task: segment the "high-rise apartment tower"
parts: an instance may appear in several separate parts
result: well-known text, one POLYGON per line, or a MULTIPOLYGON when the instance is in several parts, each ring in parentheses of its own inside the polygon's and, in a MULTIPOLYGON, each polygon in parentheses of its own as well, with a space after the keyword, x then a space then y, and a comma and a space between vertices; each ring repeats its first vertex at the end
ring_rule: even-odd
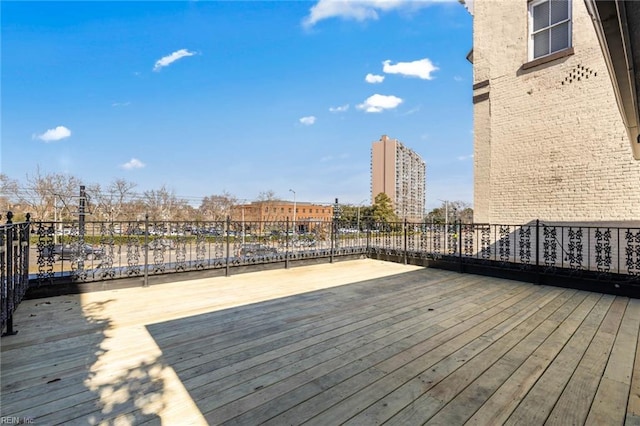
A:
POLYGON ((380 140, 372 143, 371 154, 371 192, 372 204, 378 194, 385 193, 393 202, 394 210, 400 218, 419 222, 424 217, 426 176, 426 164, 418 154, 405 146, 396 139, 392 139, 384 134, 380 140))

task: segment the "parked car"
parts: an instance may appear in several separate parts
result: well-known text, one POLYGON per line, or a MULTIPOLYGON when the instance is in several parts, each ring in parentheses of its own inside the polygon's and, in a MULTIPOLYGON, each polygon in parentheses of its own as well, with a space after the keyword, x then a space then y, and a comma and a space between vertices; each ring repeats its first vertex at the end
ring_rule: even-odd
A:
POLYGON ((167 238, 159 238, 153 240, 149 242, 149 248, 153 250, 170 250, 175 248, 175 240, 167 238))
POLYGON ((248 244, 243 244, 240 249, 240 256, 267 256, 272 255, 277 253, 277 249, 275 247, 271 247, 263 244, 255 243, 248 244))
POLYGON ((303 239, 299 239, 294 241, 293 244, 294 247, 315 247, 316 245, 316 240, 314 239, 305 238, 303 239))
POLYGON ((104 256, 104 249, 88 244, 70 243, 68 244, 56 244, 52 247, 45 247, 43 251, 43 257, 52 257, 56 260, 90 260, 99 259, 104 256))

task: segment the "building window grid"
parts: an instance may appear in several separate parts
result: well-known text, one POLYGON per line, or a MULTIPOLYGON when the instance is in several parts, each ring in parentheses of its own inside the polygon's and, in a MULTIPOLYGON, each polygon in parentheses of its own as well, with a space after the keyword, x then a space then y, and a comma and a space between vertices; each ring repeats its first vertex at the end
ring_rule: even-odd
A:
POLYGON ((529 59, 531 60, 540 58, 571 47, 572 42, 571 13, 571 0, 540 0, 529 3, 529 59))

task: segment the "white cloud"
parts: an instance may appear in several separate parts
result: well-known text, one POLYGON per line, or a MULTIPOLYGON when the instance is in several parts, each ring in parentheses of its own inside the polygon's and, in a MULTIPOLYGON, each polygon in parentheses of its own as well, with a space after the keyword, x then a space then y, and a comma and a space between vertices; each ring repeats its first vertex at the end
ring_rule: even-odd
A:
POLYGON ((474 155, 472 154, 464 156, 459 156, 456 158, 460 161, 464 161, 469 160, 474 158, 474 155))
POLYGON ((460 76, 455 76, 453 77, 454 81, 458 82, 462 82, 464 79, 460 76))
POLYGON ((361 0, 355 1, 337 0, 319 0, 310 10, 309 15, 303 19, 303 26, 310 28, 318 22, 322 20, 337 17, 345 19, 352 19, 361 22, 367 20, 378 20, 380 12, 384 13, 393 10, 415 10, 435 2, 452 2, 458 0, 425 0, 421 1, 409 0, 361 0))
POLYGON ((122 164, 120 167, 126 170, 130 170, 144 168, 145 166, 146 165, 139 160, 135 158, 132 158, 129 162, 122 164))
POLYGON ((125 107, 130 105, 132 103, 128 101, 129 102, 116 102, 112 103, 112 107, 125 107))
POLYGON ((307 125, 307 126, 315 124, 316 118, 315 116, 307 116, 299 119, 299 122, 303 124, 303 125, 307 125))
POLYGON ((33 139, 39 139, 45 142, 51 142, 60 140, 71 136, 71 131, 64 126, 58 126, 53 129, 49 129, 45 132, 39 135, 33 135, 33 139))
POLYGON ((392 95, 385 95, 375 94, 366 99, 364 103, 357 105, 357 109, 365 110, 366 112, 375 113, 381 112, 386 109, 391 109, 395 108, 403 102, 402 99, 392 95))
POLYGON ((329 111, 334 113, 341 112, 346 112, 349 108, 349 104, 346 104, 341 106, 335 107, 331 107, 330 106, 329 111))
POLYGON ((427 58, 410 62, 399 62, 392 65, 390 60, 383 61, 383 72, 390 74, 399 74, 411 77, 417 77, 423 79, 430 80, 433 78, 430 74, 439 69, 427 58))
POLYGON ((154 71, 158 71, 162 68, 167 66, 176 61, 184 57, 192 56, 196 54, 195 52, 191 52, 186 49, 181 49, 174 52, 169 55, 163 57, 157 61, 156 61, 155 65, 153 69, 154 71))
POLYGON ((365 80, 367 82, 372 84, 381 83, 384 81, 385 77, 380 75, 375 75, 370 73, 366 75, 365 80))

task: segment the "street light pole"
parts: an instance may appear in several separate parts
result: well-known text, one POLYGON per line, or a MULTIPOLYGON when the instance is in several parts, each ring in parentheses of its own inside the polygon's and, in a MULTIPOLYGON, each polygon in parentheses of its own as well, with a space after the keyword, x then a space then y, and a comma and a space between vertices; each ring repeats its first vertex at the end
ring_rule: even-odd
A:
POLYGON ((289 189, 289 191, 293 193, 293 227, 294 235, 297 235, 296 220, 296 191, 292 190, 294 189, 289 189))

